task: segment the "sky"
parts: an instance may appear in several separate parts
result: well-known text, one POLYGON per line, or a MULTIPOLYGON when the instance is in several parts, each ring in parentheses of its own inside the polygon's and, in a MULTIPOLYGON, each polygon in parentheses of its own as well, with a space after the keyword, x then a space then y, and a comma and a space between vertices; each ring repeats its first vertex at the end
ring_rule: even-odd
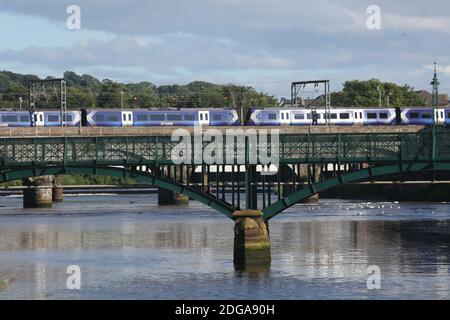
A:
POLYGON ((438 76, 441 84, 440 92, 450 93, 450 3, 446 0, 419 1, 351 0, 334 1, 330 0, 149 0, 39 0, 0 0, 0 69, 21 73, 60 77, 67 70, 117 81, 132 82, 148 81, 157 85, 178 83, 183 84, 196 80, 247 85, 279 97, 289 97, 291 81, 329 79, 333 90, 339 90, 345 80, 375 78, 430 90, 434 61, 438 63, 438 76), (73 29, 73 11, 66 11, 71 4, 80 8, 79 29, 73 29), (379 16, 371 9, 374 4, 379 10, 379 16))

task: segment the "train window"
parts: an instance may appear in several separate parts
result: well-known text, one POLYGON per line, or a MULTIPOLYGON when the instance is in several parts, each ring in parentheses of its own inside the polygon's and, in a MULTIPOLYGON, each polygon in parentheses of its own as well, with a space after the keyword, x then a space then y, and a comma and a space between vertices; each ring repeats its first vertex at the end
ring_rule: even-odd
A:
POLYGON ((373 112, 369 112, 368 114, 367 112, 367 118, 370 119, 377 119, 377 113, 373 112))
POLYGON ((16 115, 4 115, 2 116, 3 122, 17 122, 18 120, 16 115))
POLYGON ((66 114, 66 121, 71 122, 73 121, 73 115, 71 114, 66 114))
POLYGON ((59 116, 57 115, 48 115, 47 119, 49 123, 50 122, 59 122, 59 116))
POLYGON ((200 113, 200 120, 203 121, 203 115, 204 114, 200 113))
POLYGON ((284 113, 281 113, 281 119, 284 120, 284 113))
POLYGON ((194 121, 194 117, 195 118, 193 114, 185 114, 184 116, 184 120, 190 121, 194 121))
POLYGON ((128 121, 129 121, 133 120, 131 118, 131 114, 128 114, 128 121))
POLYGON ((341 119, 350 119, 350 114, 348 113, 341 113, 339 114, 340 118, 341 119))
POLYGON ((182 120, 182 116, 179 114, 167 114, 167 120, 172 121, 180 121, 182 120))
POLYGON ((299 120, 303 120, 304 118, 304 114, 302 113, 298 113, 294 115, 294 119, 299 120))
POLYGON ((330 119, 337 119, 337 114, 335 113, 331 113, 330 115, 330 119))
POLYGON ((107 117, 107 121, 116 122, 120 121, 119 120, 119 116, 115 115, 108 115, 107 117))
POLYGON ((307 119, 311 119, 311 114, 309 113, 307 113, 306 117, 307 119))
POLYGON ((138 121, 148 121, 148 115, 144 114, 137 114, 136 119, 138 121))
POLYGON ((410 118, 413 119, 418 119, 419 117, 419 113, 417 112, 411 112, 409 115, 410 118))
POLYGON ((269 113, 268 115, 268 119, 271 120, 276 120, 277 118, 277 117, 276 113, 269 113))
POLYGON ((431 113, 422 113, 422 114, 421 118, 426 119, 431 119, 432 117, 431 113))
POLYGON ((286 113, 286 119, 289 120, 289 113, 286 113))
POLYGON ((21 115, 20 118, 20 122, 28 122, 29 121, 29 117, 26 115, 21 115))
POLYGON ((358 113, 360 114, 360 119, 362 119, 362 112, 358 113))
POLYGON ((126 114, 123 114, 123 121, 126 121, 126 114))
POLYGON ((387 119, 388 118, 388 114, 384 112, 383 112, 379 114, 380 119, 387 119))
POLYGON ((96 117, 96 121, 105 121, 105 116, 101 114, 96 114, 95 119, 96 117))
POLYGON ((354 112, 354 116, 356 120, 358 117, 358 113, 356 112, 354 112))
POLYGON ((213 118, 214 121, 220 121, 222 120, 222 116, 219 114, 213 114, 212 118, 213 118))
POLYGON ((153 121, 164 121, 164 115, 160 114, 151 114, 150 116, 150 120, 153 121))

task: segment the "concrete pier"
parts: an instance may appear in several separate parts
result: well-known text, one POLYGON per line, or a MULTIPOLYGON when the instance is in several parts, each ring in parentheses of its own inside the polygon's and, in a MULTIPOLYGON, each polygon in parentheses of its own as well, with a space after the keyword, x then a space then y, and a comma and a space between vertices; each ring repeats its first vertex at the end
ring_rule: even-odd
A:
POLYGON ((23 191, 23 208, 45 208, 52 207, 52 198, 53 176, 42 176, 40 177, 32 177, 23 179, 23 184, 27 187, 23 191))
POLYGON ((158 190, 158 205, 180 205, 187 204, 189 201, 189 197, 183 194, 160 188, 158 190))
POLYGON ((189 197, 183 194, 179 193, 175 193, 174 196, 174 203, 175 205, 179 205, 188 204, 189 202, 189 197))
POLYGON ((53 181, 52 196, 52 201, 55 202, 63 202, 64 196, 64 194, 62 184, 62 177, 60 176, 55 176, 54 183, 53 181))
POLYGON ((160 188, 158 190, 158 205, 174 205, 175 203, 175 196, 173 191, 160 188))
MULTIPOLYGON (((158 205, 181 205, 189 203, 189 197, 179 193, 168 190, 166 190, 159 188, 158 191, 158 205)), ((168 171, 164 172, 170 179, 174 179, 176 177, 179 182, 180 176, 184 184, 187 181, 190 171, 186 170, 183 170, 179 167, 175 167, 168 171)))
POLYGON ((235 219, 235 225, 234 229, 235 233, 234 238, 234 265, 237 270, 243 270, 247 271, 256 270, 260 271, 270 268, 271 255, 270 250, 270 241, 268 223, 262 217, 262 212, 258 210, 244 210, 234 212, 233 216, 235 219))

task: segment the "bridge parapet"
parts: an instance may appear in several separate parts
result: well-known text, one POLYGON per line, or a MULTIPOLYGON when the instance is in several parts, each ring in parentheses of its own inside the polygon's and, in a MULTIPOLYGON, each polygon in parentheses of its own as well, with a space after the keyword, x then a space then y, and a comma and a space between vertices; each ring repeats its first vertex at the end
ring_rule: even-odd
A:
POLYGON ((188 135, 190 157, 184 162, 174 163, 173 154, 180 142, 169 135, 70 137, 0 137, 0 181, 7 181, 26 177, 52 174, 109 174, 137 179, 141 182, 155 184, 162 188, 200 200, 230 217, 232 213, 243 209, 262 210, 266 220, 286 208, 326 189, 342 183, 371 179, 376 176, 422 170, 447 169, 446 165, 450 162, 450 129, 446 127, 435 127, 413 132, 356 132, 310 133, 286 133, 282 130, 276 140, 253 140, 244 135, 243 139, 222 140, 214 151, 215 156, 220 153, 224 162, 220 163, 207 161, 204 154, 212 142, 202 139, 198 142, 195 136, 188 135), (262 162, 260 156, 253 162, 249 150, 256 144, 258 156, 264 150, 278 153, 277 164, 262 162), (262 165, 274 165, 276 169, 269 174, 262 171, 262 165), (291 190, 287 194, 281 190, 291 190))
MULTIPOLYGON (((336 133, 314 134, 288 134, 280 133, 277 147, 279 164, 372 163, 386 163, 416 161, 450 161, 450 129, 441 128, 434 133, 431 129, 417 132, 383 133, 336 133)), ((2 170, 23 166, 64 165, 103 165, 132 166, 173 165, 173 149, 181 142, 172 140, 170 136, 103 136, 100 137, 0 137, 0 166, 2 170)), ((262 164, 250 161, 248 156, 249 140, 233 139, 231 144, 224 140, 216 152, 222 152, 223 164, 262 164)), ((200 144, 192 135, 189 144, 191 156, 184 160, 184 165, 209 165, 214 163, 205 161, 204 152, 210 142, 200 140, 200 144)), ((258 153, 273 148, 271 139, 266 142, 257 144, 258 153)))
MULTIPOLYGON (((161 127, 31 127, 27 128, 17 127, 0 127, 0 137, 92 137, 115 136, 171 136, 173 131, 181 128, 192 132, 196 129, 193 127, 177 127, 163 126, 161 127)), ((228 129, 254 129, 258 130, 263 129, 276 129, 280 130, 280 134, 324 134, 329 133, 333 134, 342 133, 414 133, 420 131, 427 127, 419 125, 394 126, 389 126, 290 126, 262 127, 212 127, 204 126, 201 130, 207 130, 211 128, 224 132, 228 129)))

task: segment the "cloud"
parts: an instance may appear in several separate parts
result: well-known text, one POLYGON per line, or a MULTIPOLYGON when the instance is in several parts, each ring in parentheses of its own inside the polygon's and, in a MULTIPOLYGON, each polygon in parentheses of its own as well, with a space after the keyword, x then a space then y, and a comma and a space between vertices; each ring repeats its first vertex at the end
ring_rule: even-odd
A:
POLYGON ((84 40, 68 47, 29 47, 22 50, 8 50, 0 51, 0 60, 27 63, 31 65, 38 64, 63 68, 97 66, 134 67, 144 67, 155 72, 160 72, 166 70, 185 70, 194 69, 198 70, 213 69, 285 68, 289 66, 289 60, 265 50, 254 50, 246 46, 242 46, 230 40, 177 32, 157 36, 135 35, 120 35, 111 40, 84 40))
MULTIPOLYGON (((436 69, 438 73, 442 73, 446 75, 450 75, 450 65, 438 65, 437 64, 436 69)), ((424 69, 432 71, 434 70, 434 64, 428 64, 423 66, 424 69)))
POLYGON ((432 16, 426 17, 395 14, 386 14, 383 18, 383 27, 392 30, 405 32, 412 31, 430 31, 440 33, 450 33, 450 16, 442 17, 444 16, 432 16))
MULTIPOLYGON (((158 1, 130 0, 78 0, 77 4, 81 7, 82 32, 69 43, 65 39, 75 31, 65 30, 66 10, 73 0, 43 0, 36 2, 21 0, 10 1, 0 0, 0 11, 31 17, 27 28, 33 29, 32 21, 38 17, 59 31, 48 32, 48 39, 40 45, 38 40, 24 46, 12 45, 12 41, 3 42, 0 48, 0 63, 5 67, 14 66, 21 70, 41 68, 59 73, 67 69, 80 70, 101 77, 109 77, 129 81, 180 82, 199 79, 217 82, 252 82, 258 88, 282 92, 289 89, 290 80, 329 78, 339 83, 351 78, 369 78, 374 77, 397 82, 428 86, 430 75, 424 67, 436 60, 443 65, 450 65, 449 46, 445 40, 450 30, 450 14, 448 10, 448 0, 434 0, 432 4, 416 0, 410 0, 407 4, 385 0, 376 0, 381 9, 382 30, 372 32, 366 28, 367 6, 374 4, 372 0, 303 0, 193 0, 180 2, 175 0, 158 1), (99 32, 108 36, 95 36, 99 32)), ((442 69, 441 82, 450 81, 449 69, 442 69)), ((22 39, 22 34, 15 34, 16 27, 11 26, 11 38, 22 39)), ((22 19, 21 25, 26 25, 26 19, 22 19)), ((44 30, 40 24, 40 33, 44 30)))

